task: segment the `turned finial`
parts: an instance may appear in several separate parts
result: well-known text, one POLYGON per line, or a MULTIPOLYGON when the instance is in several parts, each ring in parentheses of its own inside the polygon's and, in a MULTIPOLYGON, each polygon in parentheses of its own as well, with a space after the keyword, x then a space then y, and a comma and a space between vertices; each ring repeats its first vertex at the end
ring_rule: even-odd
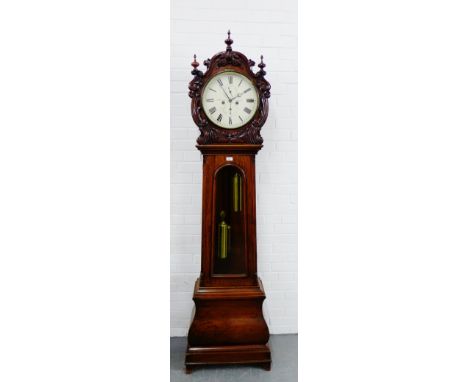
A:
POLYGON ((191 71, 192 75, 198 75, 202 73, 196 68, 200 65, 199 64, 196 59, 196 54, 194 54, 194 60, 191 64, 191 65, 193 68, 192 73, 191 71))
POLYGON ((264 64, 263 59, 263 55, 261 55, 261 60, 259 64, 258 65, 259 69, 260 68, 259 74, 263 76, 267 73, 263 70, 266 66, 266 64, 264 64))
POLYGON ((226 45, 227 45, 226 50, 228 51, 232 51, 232 49, 231 45, 232 45, 234 41, 231 39, 230 35, 231 33, 229 29, 228 31, 228 37, 225 41, 226 45))
POLYGON ((196 54, 194 54, 194 61, 191 63, 192 67, 196 70, 199 65, 199 64, 196 59, 196 54))

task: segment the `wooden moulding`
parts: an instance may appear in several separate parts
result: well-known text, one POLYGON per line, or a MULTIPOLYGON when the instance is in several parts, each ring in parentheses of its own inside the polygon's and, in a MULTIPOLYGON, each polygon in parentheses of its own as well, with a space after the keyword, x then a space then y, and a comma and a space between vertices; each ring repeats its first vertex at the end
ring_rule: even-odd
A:
POLYGON ((262 367, 266 370, 271 370, 271 353, 268 345, 247 345, 243 346, 238 346, 204 347, 188 347, 186 354, 185 370, 187 374, 190 374, 194 368, 201 366, 216 365, 232 365, 241 364, 258 365, 262 367))
POLYGON ((197 148, 205 155, 233 154, 254 155, 264 146, 260 144, 206 144, 204 145, 196 145, 197 148))

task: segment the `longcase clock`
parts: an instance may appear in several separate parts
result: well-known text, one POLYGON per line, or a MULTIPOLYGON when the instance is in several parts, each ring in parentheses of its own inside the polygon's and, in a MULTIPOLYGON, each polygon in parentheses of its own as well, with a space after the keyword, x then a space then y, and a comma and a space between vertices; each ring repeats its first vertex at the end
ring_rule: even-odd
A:
POLYGON ((269 331, 262 312, 262 305, 266 296, 261 281, 257 275, 255 160, 256 154, 262 147, 263 140, 260 131, 268 116, 268 99, 270 95, 270 85, 265 78, 263 55, 255 74, 251 68, 256 64, 243 54, 232 50, 233 41, 229 31, 225 50, 204 61, 207 68, 204 73, 198 69, 199 64, 194 56, 192 73, 194 77, 189 85, 192 117, 200 131, 196 147, 203 153, 201 265, 201 273, 195 284, 193 298, 196 307, 189 330, 185 364, 187 374, 196 366, 219 364, 259 364, 269 371, 271 366, 271 353, 268 345, 269 331))

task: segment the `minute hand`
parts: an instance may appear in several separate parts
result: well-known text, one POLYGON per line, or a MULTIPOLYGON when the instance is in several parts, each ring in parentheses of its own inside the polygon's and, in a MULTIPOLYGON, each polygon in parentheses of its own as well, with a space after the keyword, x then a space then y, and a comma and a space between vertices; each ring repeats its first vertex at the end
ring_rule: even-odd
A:
POLYGON ((232 100, 228 95, 222 86, 219 87, 223 90, 223 91, 227 98, 228 98, 229 102, 233 101, 232 100))

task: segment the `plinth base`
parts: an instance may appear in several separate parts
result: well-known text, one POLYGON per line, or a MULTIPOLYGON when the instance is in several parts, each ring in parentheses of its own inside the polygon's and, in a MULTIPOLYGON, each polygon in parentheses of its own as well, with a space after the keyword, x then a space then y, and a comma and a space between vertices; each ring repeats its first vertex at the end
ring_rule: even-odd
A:
POLYGON ((268 345, 241 345, 237 346, 227 346, 205 347, 187 347, 185 363, 187 373, 191 373, 192 369, 198 366, 214 365, 245 364, 257 365, 261 366, 266 370, 270 370, 271 366, 271 353, 268 345))
POLYGON ((194 316, 189 330, 187 351, 185 360, 186 370, 189 374, 192 368, 205 365, 238 364, 255 364, 263 366, 266 370, 270 370, 271 364, 271 353, 267 344, 269 339, 269 331, 263 316, 262 306, 265 295, 260 279, 257 286, 237 287, 201 287, 197 279, 193 298, 196 308, 194 316))

